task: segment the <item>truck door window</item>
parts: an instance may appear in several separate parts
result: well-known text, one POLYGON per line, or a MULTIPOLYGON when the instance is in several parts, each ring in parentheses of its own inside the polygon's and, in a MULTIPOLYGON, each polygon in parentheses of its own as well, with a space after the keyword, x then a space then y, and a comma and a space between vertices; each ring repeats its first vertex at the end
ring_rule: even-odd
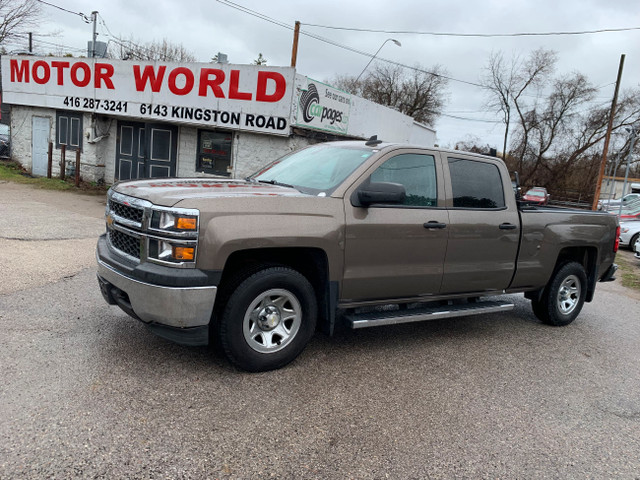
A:
POLYGON ((404 185, 406 192, 406 197, 403 205, 414 206, 433 207, 437 206, 437 188, 434 156, 419 154, 400 154, 386 161, 371 175, 371 182, 390 182, 404 185))
POLYGON ((448 158, 452 188, 454 208, 501 208, 505 207, 504 193, 499 169, 496 165, 479 161, 453 158, 448 158))

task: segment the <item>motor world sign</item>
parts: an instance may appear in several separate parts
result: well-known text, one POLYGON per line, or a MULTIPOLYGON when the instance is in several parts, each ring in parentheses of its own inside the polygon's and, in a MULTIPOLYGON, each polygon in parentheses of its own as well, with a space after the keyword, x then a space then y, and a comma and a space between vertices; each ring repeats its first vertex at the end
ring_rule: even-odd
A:
POLYGON ((297 107, 295 119, 295 125, 302 127, 342 134, 346 134, 348 129, 351 95, 328 85, 299 75, 297 82, 297 107))
POLYGON ((81 59, 44 57, 2 56, 3 99, 6 103, 138 118, 151 121, 163 121, 220 127, 281 135, 289 135, 289 121, 293 91, 294 69, 285 67, 268 67, 248 65, 229 65, 192 63, 180 64, 161 62, 138 62, 100 59, 81 59))

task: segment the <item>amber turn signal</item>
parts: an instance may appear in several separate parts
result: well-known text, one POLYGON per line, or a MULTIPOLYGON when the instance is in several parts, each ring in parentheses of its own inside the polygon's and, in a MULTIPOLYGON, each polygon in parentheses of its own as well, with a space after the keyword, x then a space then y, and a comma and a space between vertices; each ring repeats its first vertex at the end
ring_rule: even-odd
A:
POLYGON ((175 224, 175 228, 182 230, 196 230, 197 224, 196 218, 182 217, 176 217, 175 224))
POLYGON ((177 260, 194 260, 195 249, 190 247, 181 247, 173 246, 173 257, 177 260))

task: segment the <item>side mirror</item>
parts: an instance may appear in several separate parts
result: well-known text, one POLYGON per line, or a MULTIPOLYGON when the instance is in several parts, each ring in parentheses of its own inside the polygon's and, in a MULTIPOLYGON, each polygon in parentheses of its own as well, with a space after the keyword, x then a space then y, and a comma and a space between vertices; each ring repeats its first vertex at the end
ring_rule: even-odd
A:
POLYGON ((364 184, 354 192, 351 199, 354 206, 361 207, 366 207, 372 204, 402 204, 406 197, 406 191, 403 185, 397 183, 385 182, 374 182, 364 184))

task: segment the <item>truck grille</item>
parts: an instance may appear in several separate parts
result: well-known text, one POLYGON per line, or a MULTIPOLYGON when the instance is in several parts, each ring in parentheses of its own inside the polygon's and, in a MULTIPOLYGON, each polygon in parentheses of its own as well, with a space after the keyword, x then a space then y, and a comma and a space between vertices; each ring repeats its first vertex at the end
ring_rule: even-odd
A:
POLYGON ((133 221, 140 224, 142 223, 144 210, 143 209, 130 206, 119 203, 109 200, 109 209, 116 215, 122 218, 133 221))
POLYGON ((109 241, 113 248, 139 260, 140 258, 140 240, 137 238, 117 230, 109 229, 108 232, 109 241))

